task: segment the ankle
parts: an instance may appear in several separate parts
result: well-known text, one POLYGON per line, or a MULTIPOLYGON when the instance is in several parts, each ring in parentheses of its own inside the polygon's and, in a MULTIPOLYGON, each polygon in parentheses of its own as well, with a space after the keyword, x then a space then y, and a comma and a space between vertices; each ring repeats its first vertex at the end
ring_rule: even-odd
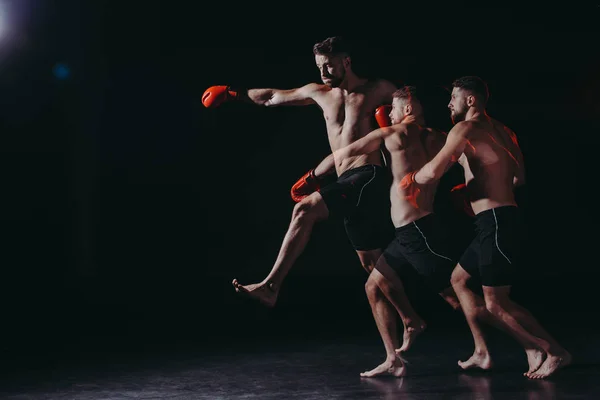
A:
POLYGON ((547 353, 553 353, 553 350, 557 350, 551 346, 550 343, 543 339, 539 339, 537 345, 541 350, 547 353))
POLYGON ((485 347, 476 347, 473 354, 481 356, 485 356, 489 355, 489 350, 485 347))
POLYGON ((409 331, 416 330, 420 330, 424 328, 425 326, 425 322, 421 319, 418 318, 414 319, 407 319, 403 320, 403 324, 404 324, 406 330, 411 330, 409 331))

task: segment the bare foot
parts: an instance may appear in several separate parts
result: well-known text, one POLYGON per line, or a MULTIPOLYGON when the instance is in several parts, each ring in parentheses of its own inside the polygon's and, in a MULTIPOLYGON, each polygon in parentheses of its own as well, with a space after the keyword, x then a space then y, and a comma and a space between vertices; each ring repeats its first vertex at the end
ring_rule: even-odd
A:
POLYGON ((566 351, 560 355, 556 355, 548 354, 546 359, 538 369, 534 372, 527 374, 528 377, 532 379, 543 379, 549 376, 559 369, 568 365, 572 362, 572 358, 570 354, 566 351))
POLYGON ((400 353, 408 351, 412 345, 416 337, 425 330, 426 326, 425 322, 421 322, 421 323, 414 326, 410 326, 405 329, 403 337, 403 341, 402 346, 398 349, 396 349, 396 353, 400 353))
POLYGON ((465 361, 458 361, 458 365, 464 370, 475 368, 479 368, 485 370, 492 369, 493 363, 490 355, 488 351, 482 352, 475 351, 469 359, 465 361))
POLYGON ((538 370, 544 361, 546 354, 543 350, 532 348, 530 349, 525 349, 529 366, 529 370, 522 375, 526 376, 538 370))
POLYGON ((266 283, 253 284, 245 285, 241 285, 235 278, 232 283, 237 293, 242 293, 249 297, 259 301, 263 304, 271 308, 276 304, 277 298, 278 293, 273 289, 266 283))
POLYGON ((395 357, 395 358, 391 360, 387 360, 375 368, 369 371, 364 372, 359 375, 362 377, 390 376, 399 377, 404 376, 406 372, 405 366, 403 362, 399 357, 395 357))

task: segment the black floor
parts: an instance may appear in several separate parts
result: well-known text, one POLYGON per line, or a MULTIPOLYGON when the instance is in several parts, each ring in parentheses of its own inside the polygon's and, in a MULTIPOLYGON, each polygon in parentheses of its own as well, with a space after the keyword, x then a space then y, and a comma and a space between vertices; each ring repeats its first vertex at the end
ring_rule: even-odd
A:
POLYGON ((482 373, 461 371, 456 364, 457 360, 469 355, 471 345, 465 336, 429 332, 421 337, 416 348, 408 356, 407 376, 400 378, 360 378, 359 373, 382 362, 382 347, 376 335, 361 335, 353 337, 315 339, 310 337, 236 343, 219 342, 214 344, 182 343, 144 351, 109 351, 98 353, 63 354, 59 361, 25 365, 21 363, 18 369, 3 371, 2 399, 394 399, 398 398, 413 399, 596 399, 600 394, 598 351, 590 343, 599 340, 597 336, 583 341, 574 336, 562 340, 574 355, 575 363, 545 381, 533 381, 521 376, 527 366, 524 354, 510 341, 491 335, 495 364, 493 371, 482 373))
MULTIPOLYGON (((494 370, 484 373, 461 371, 455 362, 469 356, 473 349, 467 326, 461 316, 453 312, 434 296, 417 288, 408 288, 413 303, 430 325, 408 355, 407 375, 402 378, 361 379, 359 373, 383 362, 384 351, 364 295, 364 277, 335 281, 326 276, 309 277, 291 276, 276 309, 268 310, 233 294, 228 279, 215 277, 192 291, 193 283, 180 283, 176 290, 157 292, 149 285, 128 286, 129 290, 104 292, 102 286, 77 295, 68 291, 38 292, 38 296, 13 308, 6 302, 1 346, 0 399, 393 399, 600 399, 600 331, 595 326, 595 313, 593 309, 594 283, 547 279, 515 289, 514 297, 531 310, 546 327, 573 355, 573 364, 545 381, 532 381, 522 376, 527 367, 525 355, 514 340, 491 328, 486 330, 495 365, 494 370)), ((162 287, 172 287, 169 282, 162 282, 162 287)))

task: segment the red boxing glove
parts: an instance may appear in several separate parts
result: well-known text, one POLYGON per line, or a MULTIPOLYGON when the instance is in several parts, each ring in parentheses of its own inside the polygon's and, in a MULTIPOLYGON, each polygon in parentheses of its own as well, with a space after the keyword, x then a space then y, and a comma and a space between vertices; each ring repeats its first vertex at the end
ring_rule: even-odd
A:
POLYGON ((379 127, 383 128, 384 127, 388 127, 392 125, 389 115, 391 111, 391 106, 389 105, 384 105, 377 108, 375 113, 375 117, 379 126, 379 127))
POLYGON ((235 91, 231 90, 230 86, 212 86, 205 90, 202 96, 202 102, 205 107, 209 108, 213 107, 217 107, 223 103, 227 101, 235 100, 239 98, 239 93, 235 91))
POLYGON ((466 184, 462 183, 457 185, 451 189, 451 196, 455 206, 457 209, 465 213, 470 217, 474 217, 475 215, 470 202, 468 198, 466 184))
POLYGON ((403 190, 404 190, 408 189, 411 185, 415 184, 415 176, 417 172, 416 170, 405 175, 400 182, 399 187, 403 190))
POLYGON ((320 184, 318 179, 315 174, 315 170, 311 169, 294 184, 291 189, 291 196, 295 203, 299 202, 306 197, 316 191, 320 190, 320 184))
POLYGON ((399 184, 399 196, 410 203, 414 208, 419 208, 418 201, 418 197, 421 191, 421 190, 416 184, 414 178, 417 172, 416 170, 405 175, 399 184))

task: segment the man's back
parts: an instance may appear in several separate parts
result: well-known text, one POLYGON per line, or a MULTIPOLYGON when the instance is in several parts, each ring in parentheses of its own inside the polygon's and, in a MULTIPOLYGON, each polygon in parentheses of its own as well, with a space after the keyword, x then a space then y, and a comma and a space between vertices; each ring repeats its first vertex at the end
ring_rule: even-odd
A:
POLYGON ((516 205, 513 192, 515 177, 520 175, 523 168, 523 158, 515 136, 508 128, 501 123, 489 117, 483 116, 463 122, 468 125, 467 143, 464 150, 464 156, 458 160, 465 169, 465 180, 473 209, 476 214, 489 209, 507 205, 516 205))

